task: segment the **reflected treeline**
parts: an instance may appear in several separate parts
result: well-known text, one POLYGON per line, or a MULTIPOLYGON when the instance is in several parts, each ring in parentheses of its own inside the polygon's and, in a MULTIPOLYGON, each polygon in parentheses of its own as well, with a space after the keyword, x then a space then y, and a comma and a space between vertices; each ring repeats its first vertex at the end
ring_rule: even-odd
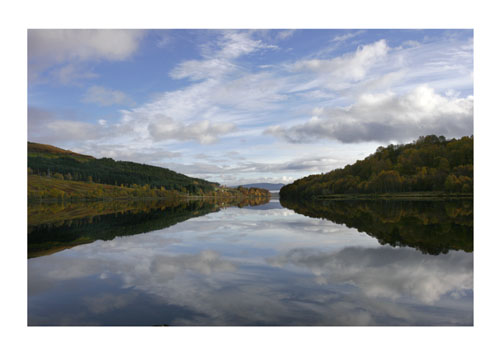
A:
POLYGON ((358 230, 378 239, 379 243, 394 246, 407 246, 415 248, 424 253, 436 255, 442 253, 446 253, 450 250, 463 250, 467 252, 473 252, 473 205, 472 200, 442 201, 365 200, 361 201, 322 201, 318 200, 312 201, 280 200, 283 206, 293 210, 298 213, 315 218, 323 218, 358 230))
POLYGON ((99 240, 110 240, 118 236, 126 236, 149 232, 169 227, 192 218, 201 216, 218 211, 223 208, 233 206, 242 207, 263 204, 269 202, 269 198, 254 198, 250 199, 221 200, 211 199, 187 200, 163 200, 120 202, 55 203, 30 203, 28 207, 28 258, 46 255, 78 245, 89 243, 99 240))

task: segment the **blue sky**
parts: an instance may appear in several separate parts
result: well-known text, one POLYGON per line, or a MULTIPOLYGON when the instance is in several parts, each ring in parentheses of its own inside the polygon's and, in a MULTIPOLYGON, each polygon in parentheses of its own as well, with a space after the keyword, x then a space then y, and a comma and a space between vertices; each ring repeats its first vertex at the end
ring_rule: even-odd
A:
POLYGON ((409 142, 425 134, 444 135, 449 138, 473 134, 473 30, 283 30, 179 30, 28 30, 28 139, 91 155, 163 166, 182 173, 230 185, 252 182, 288 182, 306 175, 329 171, 368 156, 380 145, 409 142))

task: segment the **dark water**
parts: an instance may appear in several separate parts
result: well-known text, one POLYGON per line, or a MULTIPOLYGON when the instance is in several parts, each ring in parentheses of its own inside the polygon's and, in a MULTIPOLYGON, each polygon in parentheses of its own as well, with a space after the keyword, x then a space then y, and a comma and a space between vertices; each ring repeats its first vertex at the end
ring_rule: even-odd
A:
POLYGON ((144 203, 140 204, 32 205, 29 209, 28 246, 28 325, 356 325, 473 325, 473 218, 471 201, 345 201, 309 203, 272 200, 266 204, 235 207, 213 202, 144 203))

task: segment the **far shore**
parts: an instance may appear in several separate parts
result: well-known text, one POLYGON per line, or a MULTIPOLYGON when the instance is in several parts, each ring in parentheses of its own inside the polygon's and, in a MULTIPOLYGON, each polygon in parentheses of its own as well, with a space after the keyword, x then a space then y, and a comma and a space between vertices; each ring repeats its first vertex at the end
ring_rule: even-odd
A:
POLYGON ((398 199, 405 200, 403 199, 414 200, 435 200, 458 199, 473 199, 473 193, 457 193, 435 192, 404 192, 400 193, 392 193, 370 194, 340 194, 318 195, 313 196, 313 199, 322 200, 363 200, 386 199, 398 199))
POLYGON ((198 200, 209 199, 214 199, 224 201, 245 200, 264 199, 269 197, 260 197, 252 195, 248 196, 237 196, 205 195, 179 195, 181 196, 167 197, 128 197, 106 198, 108 197, 100 198, 77 198, 73 197, 63 198, 28 198, 28 203, 35 202, 84 202, 129 201, 180 201, 198 200))

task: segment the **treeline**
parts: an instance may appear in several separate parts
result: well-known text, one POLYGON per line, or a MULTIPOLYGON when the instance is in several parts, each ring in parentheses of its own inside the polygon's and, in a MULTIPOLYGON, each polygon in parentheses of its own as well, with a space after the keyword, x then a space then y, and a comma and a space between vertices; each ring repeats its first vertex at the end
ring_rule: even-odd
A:
POLYGON ((308 176, 283 187, 280 191, 280 197, 286 198, 322 196, 336 194, 372 194, 406 192, 422 192, 437 191, 469 194, 473 192, 473 136, 448 140, 443 136, 428 135, 406 145, 390 145, 386 147, 379 147, 376 152, 363 160, 325 174, 308 176))
POLYGON ((239 200, 256 199, 258 204, 263 200, 268 201, 270 197, 270 192, 265 189, 240 187, 236 189, 220 187, 215 188, 211 191, 200 194, 193 195, 175 190, 168 190, 163 187, 156 187, 146 184, 141 186, 134 184, 130 187, 109 185, 90 182, 67 180, 55 173, 50 176, 28 175, 28 200, 100 200, 123 199, 178 199, 192 196, 196 198, 205 197, 212 197, 222 200, 234 199, 239 200))
POLYGON ((192 178, 165 168, 131 162, 115 161, 110 158, 104 158, 96 159, 90 156, 80 155, 73 152, 59 149, 53 146, 33 143, 28 143, 28 173, 41 176, 52 176, 56 178, 67 180, 91 182, 110 185, 129 187, 149 185, 150 188, 170 190, 201 195, 215 190, 220 184, 196 178, 192 178))
POLYGON ((245 197, 255 197, 259 198, 266 197, 270 197, 270 192, 266 189, 254 187, 250 187, 248 188, 243 186, 239 186, 235 189, 245 197))

